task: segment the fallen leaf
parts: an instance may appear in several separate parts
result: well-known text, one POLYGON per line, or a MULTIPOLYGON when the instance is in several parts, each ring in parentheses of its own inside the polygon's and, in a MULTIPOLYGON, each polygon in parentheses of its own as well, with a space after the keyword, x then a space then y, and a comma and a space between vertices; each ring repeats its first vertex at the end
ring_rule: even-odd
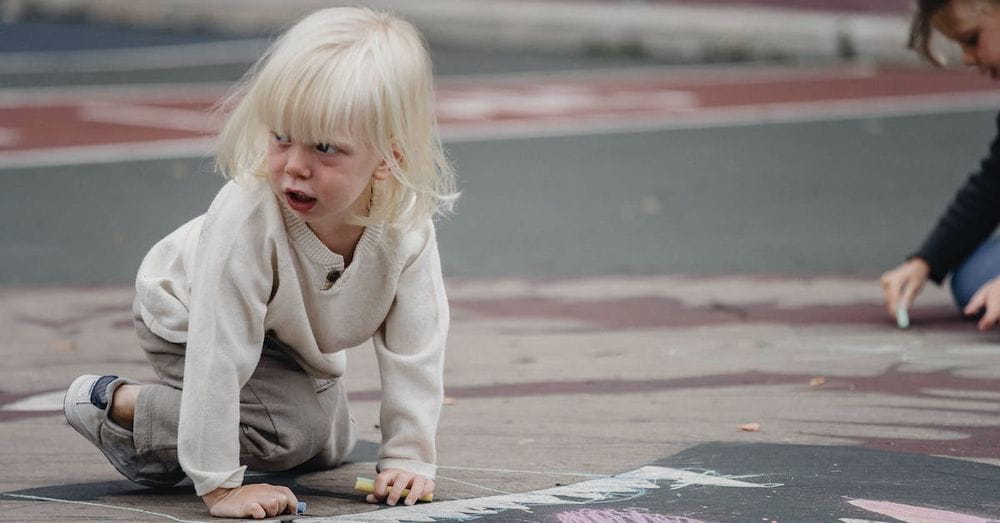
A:
POLYGON ((73 340, 67 339, 56 339, 49 342, 49 347, 54 350, 61 351, 72 351, 76 349, 76 344, 73 340))
POLYGON ((826 378, 821 376, 819 377, 815 377, 810 380, 809 385, 811 387, 818 387, 824 385, 826 382, 826 378))
POLYGON ((447 396, 443 398, 443 405, 454 405, 456 402, 455 398, 447 396))
POLYGON ((739 430, 750 432, 755 432, 759 431, 760 427, 760 423, 745 423, 747 424, 742 424, 738 426, 739 430))

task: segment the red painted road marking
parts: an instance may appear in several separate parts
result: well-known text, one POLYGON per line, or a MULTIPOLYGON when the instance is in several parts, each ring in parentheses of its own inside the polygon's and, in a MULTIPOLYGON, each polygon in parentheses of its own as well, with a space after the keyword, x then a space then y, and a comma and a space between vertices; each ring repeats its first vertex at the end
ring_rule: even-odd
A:
MULTIPOLYGON (((904 102, 898 113, 918 112, 925 101, 939 106, 967 108, 971 100, 980 106, 991 106, 1000 96, 989 81, 968 73, 930 70, 886 70, 851 68, 806 71, 789 68, 758 69, 739 68, 726 70, 698 70, 666 69, 496 76, 455 80, 443 79, 439 87, 439 122, 445 135, 454 139, 540 133, 550 128, 569 135, 589 129, 696 125, 700 122, 726 123, 727 118, 759 118, 764 114, 791 113, 832 114, 855 107, 853 115, 904 102)), ((95 89, 67 89, 57 92, 0 91, 0 166, 19 165, 18 158, 39 158, 36 153, 69 154, 100 146, 112 157, 120 146, 144 145, 155 156, 152 146, 175 146, 170 150, 183 154, 185 147, 203 147, 218 125, 208 110, 224 93, 216 83, 198 90, 191 86, 119 87, 106 95, 95 89)))

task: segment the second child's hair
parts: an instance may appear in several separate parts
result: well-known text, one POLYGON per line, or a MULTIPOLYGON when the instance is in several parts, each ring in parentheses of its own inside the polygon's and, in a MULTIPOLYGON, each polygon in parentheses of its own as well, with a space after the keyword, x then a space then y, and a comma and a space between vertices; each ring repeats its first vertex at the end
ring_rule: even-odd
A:
POLYGON ((924 59, 937 66, 943 66, 943 61, 930 48, 933 31, 931 19, 952 0, 916 0, 916 11, 912 17, 908 44, 908 48, 913 49, 924 59))
POLYGON ((342 142, 371 147, 387 164, 393 176, 384 181, 373 181, 372 203, 367 215, 353 217, 360 226, 385 222, 410 226, 429 218, 439 211, 447 211, 456 197, 454 174, 444 155, 436 124, 431 62, 423 41, 413 25, 389 15, 362 8, 328 8, 307 15, 279 38, 250 70, 235 91, 220 106, 221 110, 233 108, 219 137, 216 165, 223 175, 240 183, 267 176, 266 153, 271 131, 288 136, 297 141, 319 144, 342 142))
MULTIPOLYGON (((916 0, 916 10, 912 18, 908 43, 908 48, 915 50, 922 58, 935 65, 942 66, 944 61, 931 49, 931 41, 933 33, 931 19, 953 0, 916 0)), ((995 3, 1000 3, 996 0, 985 0, 995 3)))

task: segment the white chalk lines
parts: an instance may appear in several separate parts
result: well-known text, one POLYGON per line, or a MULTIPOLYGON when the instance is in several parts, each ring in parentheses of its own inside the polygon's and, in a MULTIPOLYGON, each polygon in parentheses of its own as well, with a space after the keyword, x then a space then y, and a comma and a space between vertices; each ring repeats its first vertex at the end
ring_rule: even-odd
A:
POLYGON ((611 477, 606 474, 599 474, 576 472, 537 471, 510 469, 482 468, 451 466, 437 466, 438 470, 451 470, 462 471, 485 472, 507 474, 532 475, 557 476, 591 477, 596 478, 611 477))
POLYGON ((1 494, 8 497, 38 501, 54 502, 61 503, 82 505, 134 512, 150 515, 162 517, 169 520, 182 523, 204 523, 205 520, 188 520, 182 519, 166 514, 135 508, 99 503, 62 499, 49 497, 7 493, 1 494))

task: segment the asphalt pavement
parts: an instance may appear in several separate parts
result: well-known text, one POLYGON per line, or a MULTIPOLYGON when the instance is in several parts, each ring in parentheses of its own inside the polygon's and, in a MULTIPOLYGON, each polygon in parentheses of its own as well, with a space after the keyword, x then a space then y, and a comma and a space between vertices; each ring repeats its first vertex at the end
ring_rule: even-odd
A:
MULTIPOLYGON (((600 127, 582 119, 574 131, 450 138, 446 145, 465 191, 455 216, 439 222, 439 237, 453 317, 445 374, 447 398, 438 437, 440 467, 434 503, 374 511, 353 488, 356 476, 371 477, 378 436, 378 366, 368 347, 352 350, 346 383, 361 442, 347 465, 331 471, 251 476, 251 480, 287 484, 310 508, 299 520, 647 522, 716 521, 984 521, 1000 519, 1000 355, 996 333, 980 333, 956 314, 944 289, 929 285, 911 314, 912 327, 899 330, 882 308, 876 276, 916 246, 993 135, 993 99, 970 90, 893 100, 902 86, 878 84, 878 70, 828 62, 681 64, 670 58, 473 48, 431 41, 441 83, 462 97, 514 85, 601 82, 681 78, 702 104, 735 75, 746 84, 823 73, 832 80, 852 73, 881 87, 877 98, 833 101, 817 110, 799 101, 795 118, 775 118, 776 106, 737 121, 723 108, 698 124, 600 127)), ((204 157, 181 156, 0 168, 0 332, 0 483, 0 519, 10 521, 202 521, 211 519, 187 482, 173 489, 146 489, 125 481, 61 416, 62 390, 80 373, 115 373, 146 381, 156 380, 137 347, 130 319, 131 280, 143 252, 164 233, 203 210, 220 183, 204 157)), ((52 19, 26 20, 0 30, 0 68, 23 68, 0 75, 0 128, 13 128, 14 102, 76 96, 82 89, 117 84, 218 86, 235 80, 250 61, 240 55, 216 64, 112 67, 82 52, 216 44, 259 45, 267 34, 221 35, 209 30, 159 30, 52 19), (31 62, 91 64, 95 71, 31 70, 31 62)), ((536 104, 549 91, 540 87, 520 98, 536 104)), ((55 141, 67 122, 45 121, 55 141)))

